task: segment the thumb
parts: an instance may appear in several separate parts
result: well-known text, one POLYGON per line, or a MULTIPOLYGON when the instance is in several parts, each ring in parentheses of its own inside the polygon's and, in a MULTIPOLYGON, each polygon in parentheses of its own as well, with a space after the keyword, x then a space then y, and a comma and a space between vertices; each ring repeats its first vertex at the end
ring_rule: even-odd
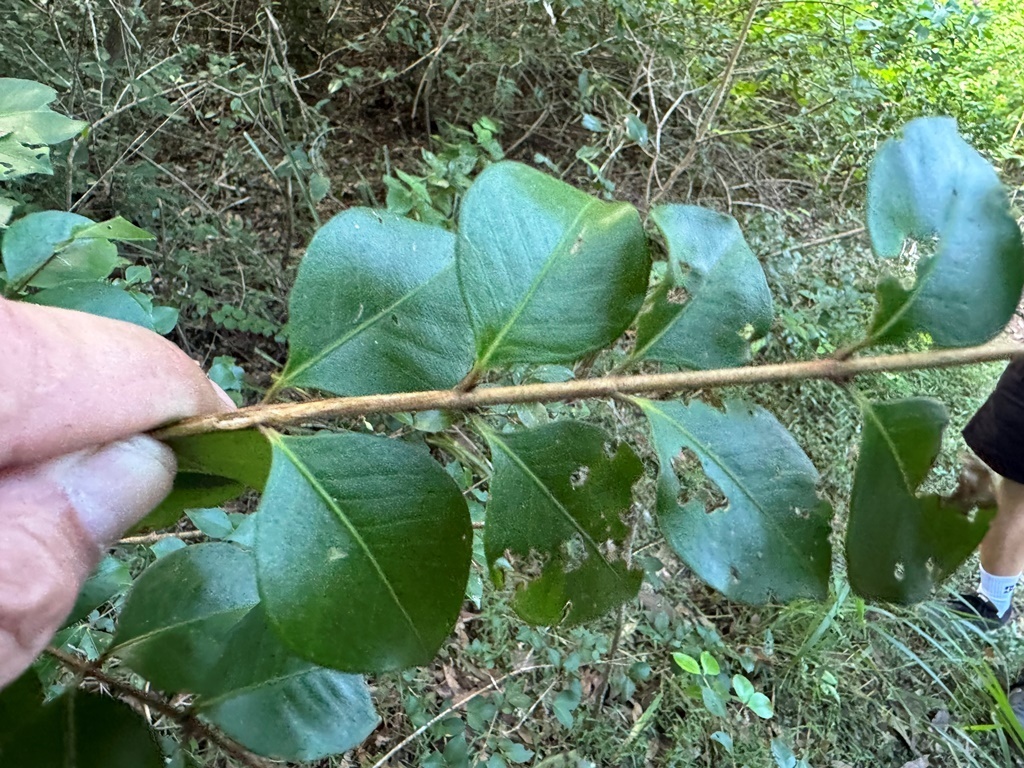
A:
POLYGON ((140 436, 99 448, 82 451, 30 467, 0 473, 0 687, 16 678, 48 644, 73 606, 82 583, 89 576, 104 550, 167 495, 173 482, 176 462, 170 448, 148 437, 140 436))

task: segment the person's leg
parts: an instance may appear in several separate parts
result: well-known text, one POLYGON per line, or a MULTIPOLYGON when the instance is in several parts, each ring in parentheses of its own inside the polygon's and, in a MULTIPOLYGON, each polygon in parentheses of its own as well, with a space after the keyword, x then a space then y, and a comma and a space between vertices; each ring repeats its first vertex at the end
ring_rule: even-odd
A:
POLYGON ((997 484, 996 493, 998 504, 998 512, 980 546, 981 564, 989 573, 1002 576, 1016 575, 1024 571, 1024 485, 1001 477, 997 484))
POLYGON ((1009 609, 1014 589, 1024 568, 1024 485, 1005 478, 1000 478, 996 490, 998 510, 980 547, 981 573, 981 593, 994 605, 1001 617, 1009 609))

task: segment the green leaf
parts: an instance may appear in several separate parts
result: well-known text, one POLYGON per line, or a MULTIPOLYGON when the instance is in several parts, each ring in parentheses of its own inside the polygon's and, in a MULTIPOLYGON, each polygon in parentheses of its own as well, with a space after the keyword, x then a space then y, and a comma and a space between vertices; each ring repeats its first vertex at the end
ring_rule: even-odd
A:
POLYGON ((85 693, 74 688, 38 710, 9 735, 0 727, 0 763, 10 767, 55 768, 164 768, 163 758, 151 732, 143 720, 124 704, 106 697, 85 693))
POLYGON ((71 119, 51 110, 48 105, 56 99, 56 92, 51 88, 33 81, 11 78, 0 78, 0 168, 0 180, 8 180, 32 173, 52 174, 49 158, 49 150, 44 146, 62 142, 79 134, 87 127, 87 123, 71 119))
POLYGON ((733 688, 737 697, 742 704, 747 704, 756 691, 753 685, 745 676, 737 674, 733 676, 732 680, 733 688))
POLYGON ((878 286, 879 306, 869 332, 870 344, 899 343, 921 332, 929 334, 938 346, 959 347, 980 344, 996 336, 1007 324, 1019 302, 1024 281, 1024 246, 1002 185, 990 164, 958 135, 955 121, 949 118, 921 118, 907 123, 901 139, 888 140, 876 155, 870 170, 868 184, 868 226, 875 254, 887 258, 901 254, 906 238, 913 238, 925 247, 932 238, 938 239, 934 255, 919 257, 915 285, 907 291, 894 276, 882 280, 878 286))
POLYGON ((626 119, 626 130, 628 138, 640 145, 641 147, 646 146, 649 140, 649 132, 646 124, 635 114, 629 114, 626 119))
POLYGON ((155 236, 149 232, 132 224, 121 216, 103 222, 92 223, 74 231, 74 239, 102 238, 108 240, 131 241, 147 241, 154 240, 155 236))
POLYGON ((0 229, 7 227, 15 209, 19 203, 14 199, 0 195, 0 229))
POLYGON ((29 147, 24 145, 13 135, 0 137, 0 181, 7 181, 30 174, 41 174, 52 175, 53 171, 50 159, 49 149, 44 146, 29 147))
POLYGON ((707 651, 702 651, 700 655, 700 661, 703 674, 713 676, 720 674, 720 666, 716 658, 707 651))
POLYGON ((58 211, 42 211, 28 214, 16 220, 5 232, 0 250, 10 283, 21 287, 28 285, 44 288, 73 280, 96 280, 105 278, 124 261, 118 257, 116 246, 104 239, 75 239, 75 228, 93 225, 92 220, 77 214, 58 211))
POLYGON ((197 509, 189 511, 187 515, 196 528, 211 539, 223 539, 228 537, 234 532, 235 528, 227 514, 222 508, 209 508, 207 509, 197 509))
POLYGON ((684 205, 665 205, 652 208, 651 218, 662 233, 668 247, 668 266, 664 280, 654 290, 649 308, 639 319, 634 358, 657 360, 688 368, 703 369, 743 365, 751 359, 750 341, 766 335, 773 318, 772 301, 764 272, 759 262, 747 245, 735 219, 708 209, 684 205))
POLYGON ((218 683, 212 673, 221 658, 225 641, 242 618, 259 602, 254 561, 250 553, 229 543, 206 543, 187 547, 161 558, 138 578, 121 614, 112 652, 143 677, 165 690, 204 693, 218 683))
POLYGON ((791 747, 780 737, 772 738, 771 745, 771 753, 776 762, 777 768, 796 768, 797 763, 797 759, 791 747))
POLYGON ((774 714, 773 706, 769 698, 765 694, 758 692, 754 692, 746 704, 747 706, 754 714, 763 719, 771 719, 774 714))
POLYGON ((702 670, 696 658, 681 652, 674 652, 672 655, 674 662, 684 671, 694 675, 700 675, 702 670))
POLYGON ((647 286, 650 260, 637 210, 625 203, 604 203, 558 180, 520 164, 501 161, 481 173, 463 200, 456 251, 460 285, 469 311, 476 343, 476 367, 481 370, 513 363, 570 363, 613 343, 630 324, 640 308, 647 286))
POLYGON ((643 571, 630 569, 621 555, 629 533, 622 517, 630 508, 633 486, 643 473, 643 466, 630 447, 622 443, 611 453, 612 438, 603 431, 587 424, 565 421, 514 433, 500 434, 478 423, 490 447, 493 468, 484 533, 485 552, 495 578, 502 578, 493 565, 497 559, 507 555, 518 570, 537 576, 518 588, 512 606, 525 621, 538 624, 577 623, 592 620, 637 595, 643 571))
POLYGON ((318 667, 291 654, 272 631, 261 606, 256 606, 242 619, 226 641, 220 662, 212 673, 213 689, 197 702, 197 711, 232 738, 258 754, 290 761, 314 761, 352 749, 367 738, 379 723, 364 678, 318 667))
POLYGON ((815 494, 819 474, 785 428, 765 409, 742 403, 729 403, 724 413, 696 400, 687 406, 677 402, 637 400, 649 420, 660 467, 658 478, 658 513, 660 526, 671 546, 701 579, 731 599, 757 604, 773 601, 787 601, 800 597, 825 598, 832 558, 829 541, 831 508, 815 494), (696 454, 707 477, 729 501, 725 509, 706 510, 703 500, 691 498, 680 482, 675 464, 684 449, 696 454))
POLYGON ((701 688, 703 702, 706 710, 713 715, 720 717, 726 717, 727 713, 725 701, 717 691, 706 685, 701 688))
POLYGON ((262 491, 270 470, 271 450, 268 441, 256 430, 241 430, 210 433, 168 440, 168 444, 174 450, 178 464, 178 470, 171 493, 155 510, 132 530, 137 531, 167 527, 177 521, 185 510, 215 507, 242 494, 248 488, 262 491))
POLYGON ((732 754, 734 743, 732 737, 727 732, 719 730, 714 732, 709 736, 711 740, 718 743, 725 749, 727 753, 732 754))
POLYGON ((33 81, 13 78, 0 78, 0 135, 12 134, 25 144, 38 145, 59 143, 78 135, 86 127, 86 123, 68 118, 53 111, 48 105, 56 99, 56 93, 52 88, 33 81))
POLYGON ((43 706, 43 690, 36 671, 29 669, 19 678, 0 689, 0 759, 3 755, 3 743, 22 727, 40 714, 43 706))
POLYGON ((309 185, 310 195, 314 203, 320 203, 327 195, 330 191, 331 187, 331 182, 329 178, 319 173, 313 173, 309 180, 309 185))
POLYGON ((153 331, 152 318, 134 298, 132 294, 118 287, 105 283, 89 281, 77 281, 65 283, 56 287, 43 290, 25 299, 30 303, 80 311, 141 326, 153 331))
POLYGON ((581 123, 584 128, 593 132, 602 133, 606 131, 606 129, 600 119, 593 115, 588 113, 585 113, 582 118, 581 123))
POLYGON ((385 671, 429 662, 447 637, 459 613, 469 572, 473 533, 468 508, 457 486, 426 450, 399 441, 352 433, 297 437, 274 436, 272 471, 257 515, 256 556, 265 611, 287 644, 302 656, 321 665, 352 672, 385 671))
POLYGON ((132 585, 131 573, 127 565, 113 557, 107 556, 102 559, 92 575, 87 579, 79 593, 77 600, 71 612, 64 622, 64 628, 86 618, 89 613, 115 596, 127 591, 132 585))
POLYGON ((935 495, 917 496, 916 490, 926 477, 940 449, 942 432, 949 418, 941 403, 923 397, 886 403, 863 402, 862 411, 864 420, 858 462, 854 477, 846 539, 846 553, 850 583, 857 594, 874 599, 905 603, 923 600, 973 552, 985 534, 995 509, 980 510, 973 521, 935 495))
POLYGON ((278 386, 312 387, 341 395, 358 395, 452 387, 468 372, 472 362, 472 342, 466 312, 458 291, 454 259, 454 236, 442 229, 422 224, 385 212, 351 208, 335 217, 316 233, 300 266, 290 301, 289 359, 278 386))

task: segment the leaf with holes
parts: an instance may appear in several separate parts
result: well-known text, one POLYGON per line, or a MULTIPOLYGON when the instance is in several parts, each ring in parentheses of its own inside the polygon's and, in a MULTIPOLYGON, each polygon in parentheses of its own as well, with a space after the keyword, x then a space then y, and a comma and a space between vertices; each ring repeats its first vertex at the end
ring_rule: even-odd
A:
POLYGON ((493 467, 484 538, 486 555, 496 578, 501 579, 501 572, 493 568, 495 561, 507 553, 529 580, 516 591, 513 607, 522 618, 535 624, 580 623, 597 617, 637 595, 643 571, 630 569, 623 557, 629 531, 622 518, 631 505, 632 487, 642 474, 642 463, 625 443, 611 451, 612 438, 597 427, 573 422, 559 422, 515 433, 499 433, 477 422, 490 447, 493 467))
POLYGON ((196 703, 195 710, 241 744, 258 754, 290 761, 315 761, 352 749, 366 739, 379 722, 363 677, 322 668, 297 657, 284 647, 270 626, 261 606, 256 606, 239 622, 225 642, 221 659, 211 676, 212 687, 196 703))
POLYGON ((11 689, 0 692, 0 713, 5 711, 5 699, 17 696, 17 719, 12 728, 0 720, 0 762, 3 766, 43 768, 70 766, 77 768, 162 768, 165 764, 160 750, 147 724, 125 704, 108 697, 83 692, 73 686, 59 697, 43 705, 41 699, 27 698, 24 678, 11 689))
POLYGON ((882 403, 863 402, 862 411, 864 421, 857 467, 855 472, 846 537, 846 554, 850 584, 858 594, 874 599, 905 603, 923 600, 973 552, 985 534, 995 509, 981 510, 973 521, 935 495, 918 496, 915 492, 926 477, 940 450, 942 433, 949 417, 940 402, 921 398, 882 403))
POLYGON ((234 628, 258 602, 255 566, 251 554, 233 544, 209 543, 186 547, 161 558, 138 578, 122 612, 112 652, 143 677, 165 690, 203 693, 217 683, 212 673, 221 659, 225 642, 234 628))
POLYGON ((46 145, 53 145, 74 137, 82 132, 89 124, 72 119, 53 111, 49 106, 56 98, 57 94, 52 88, 33 81, 11 78, 0 78, 0 162, 0 180, 5 181, 32 173, 53 174, 46 145))
POLYGON ((273 436, 273 464, 257 517, 256 547, 260 589, 267 615, 288 646, 302 656, 321 665, 349 672, 385 671, 429 662, 450 632, 458 615, 468 578, 473 535, 467 504, 455 483, 425 450, 399 441, 359 434, 345 433, 305 437, 273 436))
POLYGON ((930 248, 930 240, 937 240, 934 254, 919 257, 915 284, 908 290, 893 276, 884 278, 877 287, 879 306, 868 335, 869 344, 900 343, 919 333, 928 333, 938 346, 959 347, 980 344, 998 335, 1014 314, 1024 286, 1024 247, 1019 229, 1010 211, 1007 196, 992 166, 958 135, 955 121, 949 118, 921 118, 908 123, 901 138, 887 141, 873 159, 868 180, 868 227, 875 254, 887 258, 901 254, 907 237, 916 240, 919 248, 930 248))
POLYGON ((751 360, 750 342, 765 335, 773 321, 772 300, 762 267, 748 246, 734 218, 707 209, 684 205, 665 205, 652 208, 651 218, 662 233, 668 247, 668 266, 664 280, 655 288, 649 306, 638 322, 634 359, 652 359, 687 368, 704 369, 743 365, 751 360))
POLYGON ((628 204, 602 202, 546 174, 517 163, 503 162, 491 166, 478 177, 462 202, 456 251, 459 280, 475 336, 477 371, 515 363, 570 363, 611 344, 624 332, 639 311, 647 286, 650 263, 644 234, 637 211, 628 204))
POLYGON ((816 495, 817 471, 786 429, 766 410, 743 403, 729 403, 723 412, 695 400, 692 404, 636 399, 648 418, 659 463, 657 506, 660 526, 671 546, 702 580, 732 599, 755 604, 806 597, 823 598, 827 593, 831 556, 829 540, 831 507, 816 495), (697 455, 706 476, 728 500, 727 508, 706 510, 705 503, 681 486, 676 464, 684 449, 697 455))
POLYGON ((453 235, 440 228, 426 225, 386 212, 352 208, 334 217, 316 233, 300 266, 290 301, 289 360, 277 386, 312 387, 341 395, 358 395, 453 387, 469 370, 472 363, 472 335, 456 279, 453 235))

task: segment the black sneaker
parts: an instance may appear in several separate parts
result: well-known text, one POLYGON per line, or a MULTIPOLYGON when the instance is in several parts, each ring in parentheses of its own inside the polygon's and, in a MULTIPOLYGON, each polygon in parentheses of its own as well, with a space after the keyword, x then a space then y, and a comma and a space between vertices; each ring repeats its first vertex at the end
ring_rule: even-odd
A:
MULTIPOLYGON (((988 631, 996 630, 1010 623, 1015 617, 1015 609, 1011 606, 1002 616, 998 615, 995 605, 982 595, 975 593, 964 593, 950 600, 945 605, 951 613, 974 624, 981 629, 988 631)), ((1021 689, 1021 704, 1024 708, 1024 685, 1021 689)))

